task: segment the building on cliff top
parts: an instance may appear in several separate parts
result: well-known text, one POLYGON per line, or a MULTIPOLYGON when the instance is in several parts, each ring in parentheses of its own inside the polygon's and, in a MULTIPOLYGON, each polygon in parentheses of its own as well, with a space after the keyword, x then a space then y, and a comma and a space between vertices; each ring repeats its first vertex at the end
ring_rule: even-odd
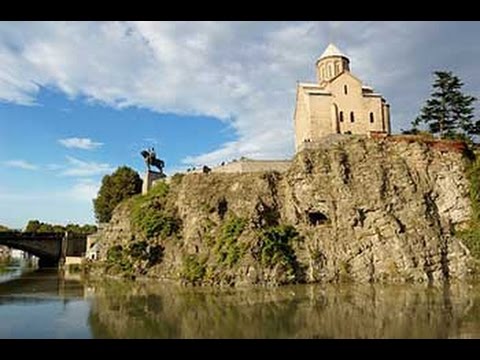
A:
POLYGON ((334 44, 330 44, 316 62, 317 83, 298 83, 297 87, 294 119, 296 152, 300 151, 309 143, 318 141, 328 135, 335 134, 353 134, 368 135, 372 133, 390 134, 390 112, 389 105, 381 94, 375 92, 371 87, 363 85, 361 81, 350 72, 350 60, 334 44))

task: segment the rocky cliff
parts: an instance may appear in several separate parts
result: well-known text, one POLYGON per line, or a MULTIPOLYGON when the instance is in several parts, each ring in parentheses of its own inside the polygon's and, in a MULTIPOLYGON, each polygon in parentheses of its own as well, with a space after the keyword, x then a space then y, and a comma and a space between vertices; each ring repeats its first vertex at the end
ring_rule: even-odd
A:
POLYGON ((233 285, 347 281, 368 282, 377 281, 400 282, 410 281, 437 282, 468 278, 472 261, 469 251, 454 234, 468 223, 471 213, 469 186, 466 169, 470 161, 456 147, 437 146, 421 141, 346 137, 317 149, 305 150, 296 155, 289 170, 281 174, 273 172, 242 174, 191 174, 174 176, 168 184, 157 185, 147 196, 137 196, 121 204, 116 210, 111 221, 100 234, 102 247, 100 257, 104 262, 107 272, 151 276, 197 284, 233 285))

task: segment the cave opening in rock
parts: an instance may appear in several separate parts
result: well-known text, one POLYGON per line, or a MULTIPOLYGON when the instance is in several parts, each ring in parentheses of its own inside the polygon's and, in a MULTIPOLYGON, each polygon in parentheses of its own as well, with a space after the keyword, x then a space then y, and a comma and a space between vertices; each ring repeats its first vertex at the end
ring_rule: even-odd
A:
POLYGON ((328 221, 328 217, 324 214, 322 212, 316 211, 309 211, 311 212, 307 212, 309 224, 314 226, 323 224, 327 222, 328 221))

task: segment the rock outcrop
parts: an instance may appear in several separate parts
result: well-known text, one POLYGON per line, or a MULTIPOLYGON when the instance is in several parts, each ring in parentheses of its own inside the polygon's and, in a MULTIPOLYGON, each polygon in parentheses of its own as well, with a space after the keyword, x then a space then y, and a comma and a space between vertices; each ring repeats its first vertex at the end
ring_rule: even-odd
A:
POLYGON ((117 208, 111 221, 100 234, 103 246, 101 260, 117 261, 107 252, 115 246, 122 251, 123 268, 134 273, 201 284, 226 284, 233 285, 347 281, 368 282, 439 282, 468 278, 470 270, 471 257, 467 248, 454 236, 455 230, 465 227, 470 218, 469 182, 465 172, 470 160, 455 148, 439 147, 419 141, 346 137, 323 148, 305 150, 296 155, 289 170, 284 173, 269 172, 245 174, 191 174, 173 176, 167 193, 157 197, 154 188, 150 194, 127 201, 117 208), (136 257, 127 251, 136 243, 146 244, 145 256, 136 257), (148 260, 149 249, 154 246, 161 249, 161 256, 152 261, 148 260), (143 219, 150 219, 159 213, 158 227, 142 223, 143 219))

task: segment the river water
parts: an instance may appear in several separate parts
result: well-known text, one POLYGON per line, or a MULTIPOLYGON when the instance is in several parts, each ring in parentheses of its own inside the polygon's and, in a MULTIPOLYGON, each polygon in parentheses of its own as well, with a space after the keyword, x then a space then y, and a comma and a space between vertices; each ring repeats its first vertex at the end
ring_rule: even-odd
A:
POLYGON ((225 289, 191 288, 152 281, 86 280, 79 275, 65 275, 56 270, 21 271, 16 268, 9 272, 0 274, 0 338, 480 338, 480 285, 453 285, 446 287, 427 287, 423 285, 393 285, 389 286, 371 285, 299 285, 269 289, 225 289))

